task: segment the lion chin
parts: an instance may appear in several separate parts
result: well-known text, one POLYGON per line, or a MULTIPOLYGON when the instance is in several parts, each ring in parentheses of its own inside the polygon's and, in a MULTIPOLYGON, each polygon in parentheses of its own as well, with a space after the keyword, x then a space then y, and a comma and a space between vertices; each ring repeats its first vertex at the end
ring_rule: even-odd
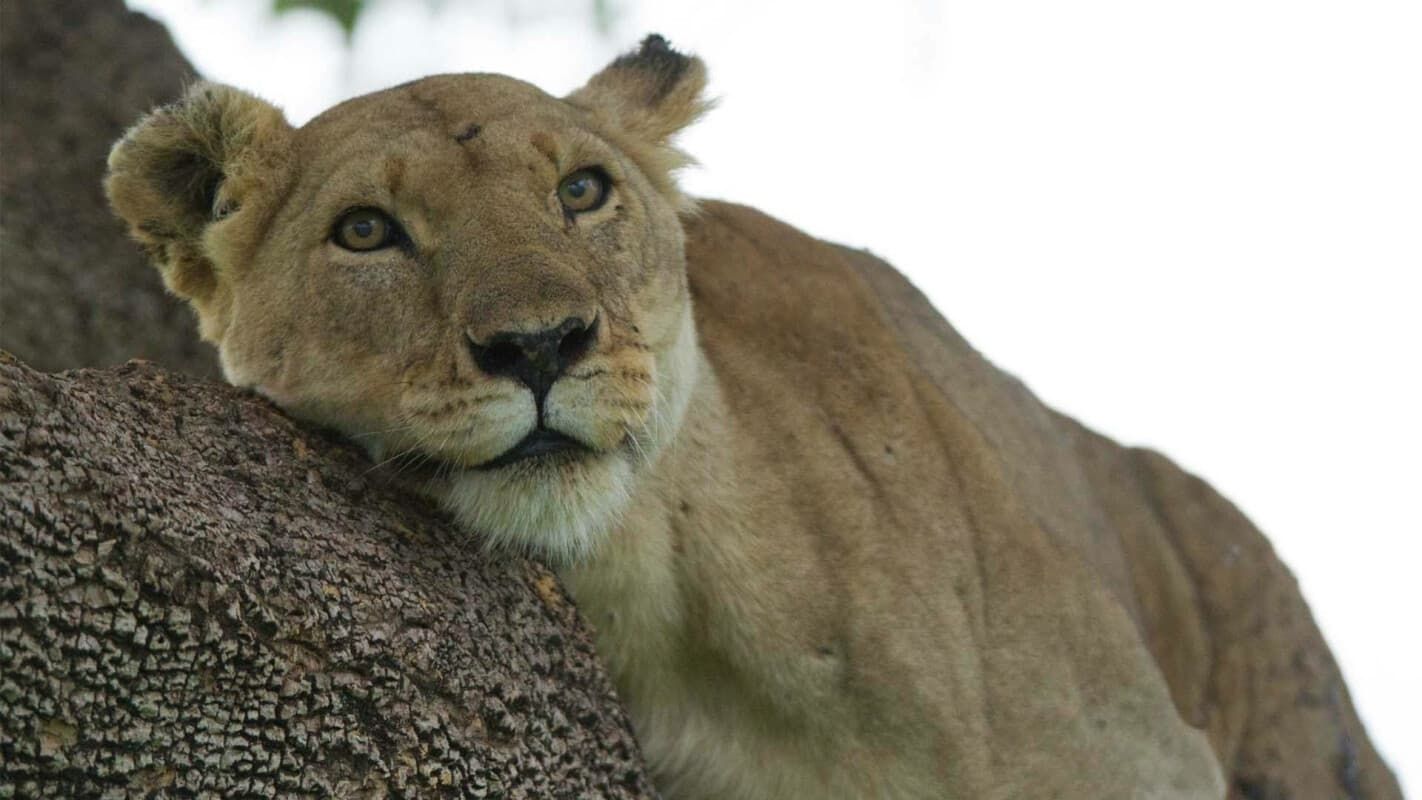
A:
POLYGON ((630 464, 622 454, 581 452, 543 456, 492 469, 457 469, 447 476, 429 479, 423 490, 445 508, 467 529, 478 532, 481 545, 488 551, 509 550, 542 558, 560 567, 586 560, 614 527, 630 500, 633 476, 630 464))

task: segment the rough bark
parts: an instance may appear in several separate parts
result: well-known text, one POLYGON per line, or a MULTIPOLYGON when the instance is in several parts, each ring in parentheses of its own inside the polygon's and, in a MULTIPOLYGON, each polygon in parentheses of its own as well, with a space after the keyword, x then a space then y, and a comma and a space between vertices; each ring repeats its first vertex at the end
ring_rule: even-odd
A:
POLYGON ((301 428, 260 399, 223 385, 198 383, 138 361, 114 370, 45 375, 0 355, 0 797, 250 796, 425 797, 651 797, 625 714, 594 657, 592 641, 550 572, 528 561, 491 561, 424 503, 403 494, 350 447, 301 428))
POLYGON ((109 210, 100 186, 109 147, 142 113, 177 96, 195 74, 159 23, 127 11, 120 0, 0 0, 0 270, 0 346, 43 370, 115 365, 137 356, 195 375, 216 376, 216 359, 211 349, 197 339, 191 312, 164 291, 158 276, 109 210))

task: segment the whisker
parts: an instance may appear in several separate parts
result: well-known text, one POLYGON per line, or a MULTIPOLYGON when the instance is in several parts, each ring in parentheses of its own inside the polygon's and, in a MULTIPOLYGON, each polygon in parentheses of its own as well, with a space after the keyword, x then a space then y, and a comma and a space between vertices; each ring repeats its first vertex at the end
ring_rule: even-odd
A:
POLYGON ((374 464, 362 473, 362 477, 368 476, 371 473, 392 462, 403 455, 408 451, 401 451, 387 458, 374 464))
POLYGON ((353 434, 349 437, 353 439, 361 439, 384 434, 388 434, 408 430, 416 426, 414 422, 409 423, 388 428, 353 434))
MULTIPOLYGON (((432 434, 428 432, 424 432, 417 437, 415 443, 398 451, 389 457, 378 462, 365 471, 362 475, 368 475, 386 465, 407 458, 413 454, 417 454, 422 446, 432 434)), ((394 474, 399 475, 403 468, 397 464, 394 474)), ((414 427, 411 425, 405 427, 414 427)))
MULTIPOLYGON (((453 463, 447 460, 442 460, 437 466, 435 472, 435 480, 442 480, 453 472, 454 467, 453 463)), ((452 432, 446 434, 438 449, 440 451, 444 451, 453 435, 452 432)))
POLYGON ((623 428, 625 437, 631 446, 635 454, 644 466, 649 466, 651 462, 649 457, 643 448, 636 435, 629 426, 624 425, 623 428))
POLYGON ((419 437, 415 444, 404 450, 402 454, 405 458, 403 463, 397 463, 394 474, 397 476, 406 470, 416 468, 430 460, 432 456, 424 446, 434 434, 427 432, 419 437))

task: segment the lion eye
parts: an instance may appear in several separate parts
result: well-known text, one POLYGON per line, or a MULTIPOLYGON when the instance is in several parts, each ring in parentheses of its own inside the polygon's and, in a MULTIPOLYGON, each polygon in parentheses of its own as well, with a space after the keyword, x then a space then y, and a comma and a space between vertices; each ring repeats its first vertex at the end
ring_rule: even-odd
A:
POLYGON ((396 241, 399 229, 396 223, 383 212, 370 208, 363 208, 347 212, 337 223, 333 238, 336 244, 348 250, 359 252, 374 250, 391 245, 396 241))
POLYGON ((605 174, 599 169, 581 169, 564 178, 558 189, 558 194, 561 204, 571 213, 582 213, 597 209, 606 201, 608 182, 605 174))

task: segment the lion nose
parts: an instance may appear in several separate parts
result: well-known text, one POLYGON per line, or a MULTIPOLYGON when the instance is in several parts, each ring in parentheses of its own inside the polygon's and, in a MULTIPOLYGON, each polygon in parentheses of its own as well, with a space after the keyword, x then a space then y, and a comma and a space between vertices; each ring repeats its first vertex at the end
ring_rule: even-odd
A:
POLYGON ((597 337, 598 319, 589 324, 580 318, 570 317, 555 327, 532 333, 509 331, 495 333, 483 343, 468 336, 471 353, 477 366, 489 375, 512 377, 531 389, 540 408, 551 386, 562 374, 590 351, 597 337))

